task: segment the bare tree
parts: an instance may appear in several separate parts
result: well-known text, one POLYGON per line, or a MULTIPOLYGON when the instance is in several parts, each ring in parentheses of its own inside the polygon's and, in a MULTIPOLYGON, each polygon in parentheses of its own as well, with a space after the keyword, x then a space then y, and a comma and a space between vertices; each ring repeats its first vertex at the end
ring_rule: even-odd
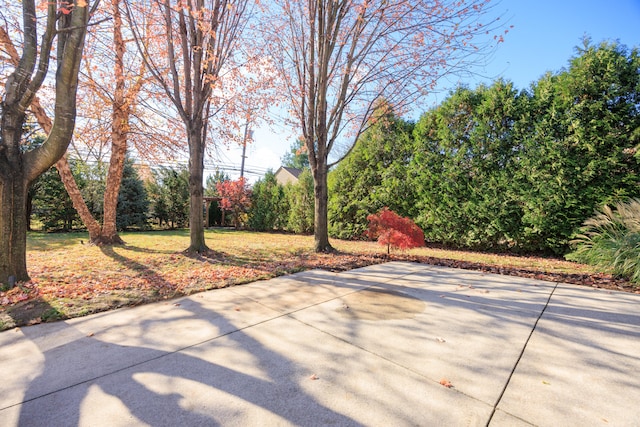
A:
MULTIPOLYGON (((464 70, 492 39, 485 34, 494 33, 496 18, 484 23, 480 19, 487 14, 489 0, 453 0, 437 1, 415 0, 273 0, 268 9, 271 13, 265 33, 270 35, 267 43, 279 69, 283 90, 306 144, 314 180, 315 198, 315 251, 333 251, 328 239, 327 208, 327 176, 330 165, 329 157, 338 144, 342 144, 342 156, 346 155, 358 137, 371 123, 372 115, 377 106, 389 104, 395 111, 403 111, 433 89, 438 79, 448 73, 464 70)), ((503 37, 496 34, 496 41, 503 37)))
POLYGON ((162 36, 157 38, 143 38, 139 32, 135 31, 137 43, 149 70, 175 108, 185 127, 189 150, 190 230, 190 251, 200 253, 208 251, 204 237, 203 198, 203 177, 205 148, 207 139, 209 119, 213 113, 224 106, 212 102, 215 90, 220 90, 226 77, 231 79, 239 51, 238 47, 239 39, 247 24, 251 0, 151 0, 129 2, 127 9, 129 18, 134 28, 141 23, 136 22, 136 16, 148 20, 150 26, 156 26, 156 33, 162 36))
MULTIPOLYGON (((19 14, 21 18, 15 27, 8 28, 11 17, 5 19, 6 26, 0 39, 3 47, 9 42, 11 34, 22 38, 20 60, 5 80, 0 115, 0 283, 6 284, 29 279, 26 264, 26 205, 28 188, 33 181, 63 156, 70 142, 75 124, 78 77, 85 37, 92 9, 98 1, 76 0, 72 2, 48 2, 45 16, 38 16, 34 0, 22 0, 19 14), (21 147, 21 138, 27 110, 46 79, 52 56, 57 66, 55 78, 55 115, 52 127, 45 141, 40 147, 24 152, 21 147), (39 45, 38 30, 44 30, 39 45)), ((3 13, 12 13, 6 8, 3 13)))

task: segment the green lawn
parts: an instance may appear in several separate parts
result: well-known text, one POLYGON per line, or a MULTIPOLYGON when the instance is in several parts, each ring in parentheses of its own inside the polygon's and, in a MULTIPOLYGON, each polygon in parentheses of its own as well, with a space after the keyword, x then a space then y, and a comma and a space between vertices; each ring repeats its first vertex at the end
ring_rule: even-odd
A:
MULTIPOLYGON (((314 237, 277 233, 261 233, 218 229, 206 230, 206 241, 212 252, 205 255, 189 256, 182 251, 190 244, 188 230, 123 233, 124 246, 104 247, 89 245, 87 233, 69 233, 51 234, 36 232, 29 233, 27 261, 32 280, 0 295, 0 331, 17 326, 80 316, 127 305, 134 305, 267 278, 298 271, 315 268, 342 270, 386 261, 386 248, 375 243, 331 240, 338 254, 317 254, 312 251, 314 237)), ((570 281, 585 284, 613 282, 610 277, 597 274, 593 267, 557 259, 502 255, 428 248, 420 248, 405 252, 392 253, 391 259, 416 261, 552 280, 570 281)))

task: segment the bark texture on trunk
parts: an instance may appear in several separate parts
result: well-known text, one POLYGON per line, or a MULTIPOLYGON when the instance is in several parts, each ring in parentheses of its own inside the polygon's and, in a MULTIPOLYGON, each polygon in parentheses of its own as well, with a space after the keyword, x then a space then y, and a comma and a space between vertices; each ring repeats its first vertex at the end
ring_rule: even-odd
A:
POLYGON ((0 284, 8 284, 13 285, 18 281, 29 281, 26 262, 26 241, 27 223, 26 219, 27 187, 19 171, 15 173, 0 181, 0 234, 2 238, 0 242, 0 284))
POLYGON ((200 134, 202 127, 195 125, 190 133, 189 142, 190 157, 189 162, 189 176, 190 210, 189 215, 190 241, 189 252, 204 253, 209 250, 206 244, 204 235, 203 196, 203 185, 204 153, 204 143, 200 134))
POLYGON ((322 166, 322 162, 317 162, 316 167, 312 169, 314 180, 314 248, 315 252, 319 252, 330 253, 336 251, 329 242, 328 233, 328 198, 327 169, 326 164, 322 166))

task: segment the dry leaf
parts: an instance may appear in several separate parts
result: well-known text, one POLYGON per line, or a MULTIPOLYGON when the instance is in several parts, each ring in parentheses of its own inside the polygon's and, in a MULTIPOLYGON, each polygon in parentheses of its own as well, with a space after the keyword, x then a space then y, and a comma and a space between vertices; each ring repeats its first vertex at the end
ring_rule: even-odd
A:
POLYGON ((318 380, 319 378, 316 374, 312 374, 309 378, 309 379, 314 380, 318 380))
POLYGON ((451 388, 453 387, 452 383, 448 381, 449 380, 442 378, 439 383, 443 386, 447 388, 451 388))
POLYGON ((92 332, 86 335, 88 337, 93 337, 94 335, 94 333, 92 332))
POLYGON ((444 339, 440 337, 436 337, 436 341, 440 342, 441 343, 447 342, 444 340, 446 339, 444 339))
POLYGON ((241 311, 240 307, 235 307, 234 310, 237 311, 241 311))
POLYGON ((178 303, 174 303, 173 306, 179 306, 182 304, 178 303))
POLYGON ((36 317, 38 318, 31 319, 28 323, 28 325, 33 325, 42 323, 42 321, 41 317, 36 317))

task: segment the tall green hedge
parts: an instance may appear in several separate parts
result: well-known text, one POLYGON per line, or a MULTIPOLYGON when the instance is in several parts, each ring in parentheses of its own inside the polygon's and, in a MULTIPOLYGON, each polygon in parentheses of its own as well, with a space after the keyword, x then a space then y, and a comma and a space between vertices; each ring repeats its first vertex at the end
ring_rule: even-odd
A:
POLYGON ((518 90, 508 81, 498 80, 490 86, 481 85, 473 89, 462 87, 453 92, 437 107, 424 113, 410 133, 411 124, 391 116, 385 126, 376 124, 360 138, 351 154, 330 175, 330 218, 332 234, 341 237, 357 237, 366 225, 366 215, 385 206, 414 219, 424 230, 427 241, 468 248, 508 250, 526 252, 565 253, 572 236, 584 221, 605 204, 640 196, 640 175, 638 147, 640 143, 640 60, 637 49, 630 50, 621 44, 604 42, 596 47, 587 40, 564 70, 543 76, 526 90, 518 90))

